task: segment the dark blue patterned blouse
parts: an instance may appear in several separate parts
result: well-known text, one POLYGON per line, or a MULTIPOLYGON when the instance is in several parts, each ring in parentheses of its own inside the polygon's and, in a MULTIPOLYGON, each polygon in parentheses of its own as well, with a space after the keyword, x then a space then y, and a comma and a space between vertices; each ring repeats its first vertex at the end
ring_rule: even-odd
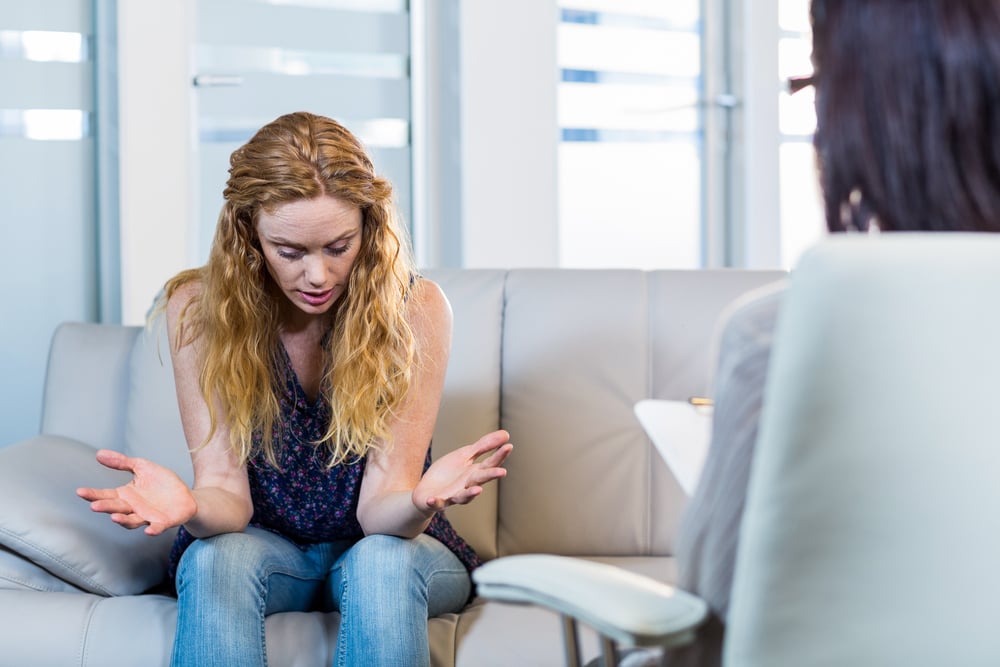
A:
MULTIPOLYGON (((269 465, 261 453, 248 463, 248 474, 254 511, 250 524, 278 533, 300 546, 346 539, 359 540, 364 534, 356 515, 361 483, 365 466, 365 459, 328 468, 326 461, 326 449, 312 445, 325 435, 330 419, 330 408, 320 395, 311 405, 292 368, 286 351, 282 345, 279 366, 284 376, 284 390, 279 399, 282 423, 275 428, 274 443, 280 470, 269 465)), ((448 546, 470 571, 482 563, 476 553, 456 532, 443 514, 437 513, 424 532, 448 546)), ((181 554, 195 539, 181 526, 170 555, 168 575, 173 580, 181 554)), ((431 464, 431 455, 429 446, 423 470, 431 464)), ((254 433, 255 444, 259 444, 260 433, 254 433)))

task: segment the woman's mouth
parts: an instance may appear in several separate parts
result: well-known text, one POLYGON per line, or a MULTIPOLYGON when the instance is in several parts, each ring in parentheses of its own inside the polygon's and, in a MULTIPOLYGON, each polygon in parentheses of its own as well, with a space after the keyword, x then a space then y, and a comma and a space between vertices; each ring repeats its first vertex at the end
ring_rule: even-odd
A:
POLYGON ((313 292, 298 290, 304 301, 313 306, 320 306, 325 304, 329 301, 333 294, 334 290, 332 288, 328 290, 320 292, 313 292))

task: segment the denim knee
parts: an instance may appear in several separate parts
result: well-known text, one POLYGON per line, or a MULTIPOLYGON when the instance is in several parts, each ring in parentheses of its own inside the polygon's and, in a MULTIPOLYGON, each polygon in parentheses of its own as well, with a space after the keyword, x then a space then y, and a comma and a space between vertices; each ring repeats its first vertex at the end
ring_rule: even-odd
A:
POLYGON ((192 576, 203 578, 207 577, 217 581, 221 578, 236 576, 253 577, 258 569, 250 565, 260 560, 254 556, 259 552, 254 546, 252 537, 244 533, 224 533, 212 537, 195 540, 185 551, 178 565, 177 578, 179 583, 192 576))
POLYGON ((367 575, 384 579, 388 576, 397 575, 407 576, 413 572, 417 557, 417 549, 412 540, 389 535, 376 534, 365 537, 353 545, 343 556, 340 565, 352 580, 356 580, 367 575))

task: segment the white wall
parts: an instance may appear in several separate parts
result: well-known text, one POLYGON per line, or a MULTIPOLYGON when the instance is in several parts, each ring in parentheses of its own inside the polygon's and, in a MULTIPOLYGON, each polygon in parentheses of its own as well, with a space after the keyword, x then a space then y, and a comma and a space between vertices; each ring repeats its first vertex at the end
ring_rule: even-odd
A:
POLYGON ((742 87, 743 113, 742 136, 744 142, 741 153, 746 161, 741 170, 744 204, 743 239, 736 239, 742 250, 741 265, 750 268, 775 268, 781 266, 781 218, 779 192, 779 132, 776 120, 778 116, 779 84, 775 82, 778 69, 778 4, 772 0, 743 0, 740 35, 743 57, 742 87))
POLYGON ((119 144, 122 319, 125 324, 142 323, 152 300, 168 278, 192 263, 197 251, 197 237, 193 226, 196 197, 195 136, 192 87, 192 62, 195 0, 173 0, 169 2, 118 2, 119 144))
POLYGON ((558 15, 555 0, 506 0, 502 2, 465 1, 460 5, 462 178, 463 264, 469 267, 555 266, 558 261, 557 210, 557 148, 559 137, 556 109, 556 26, 558 15))

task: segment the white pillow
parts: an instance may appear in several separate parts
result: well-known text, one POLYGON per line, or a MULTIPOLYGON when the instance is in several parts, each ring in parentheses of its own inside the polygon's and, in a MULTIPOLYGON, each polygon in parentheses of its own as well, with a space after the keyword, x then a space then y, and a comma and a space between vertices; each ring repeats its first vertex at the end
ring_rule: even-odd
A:
POLYGON ((92 512, 87 502, 75 494, 78 487, 115 487, 129 480, 128 474, 108 469, 96 462, 94 448, 75 440, 58 436, 41 435, 0 450, 0 545, 78 587, 90 592, 106 596, 139 594, 163 581, 175 530, 154 537, 148 536, 141 529, 129 530, 114 524, 106 514, 92 512))

